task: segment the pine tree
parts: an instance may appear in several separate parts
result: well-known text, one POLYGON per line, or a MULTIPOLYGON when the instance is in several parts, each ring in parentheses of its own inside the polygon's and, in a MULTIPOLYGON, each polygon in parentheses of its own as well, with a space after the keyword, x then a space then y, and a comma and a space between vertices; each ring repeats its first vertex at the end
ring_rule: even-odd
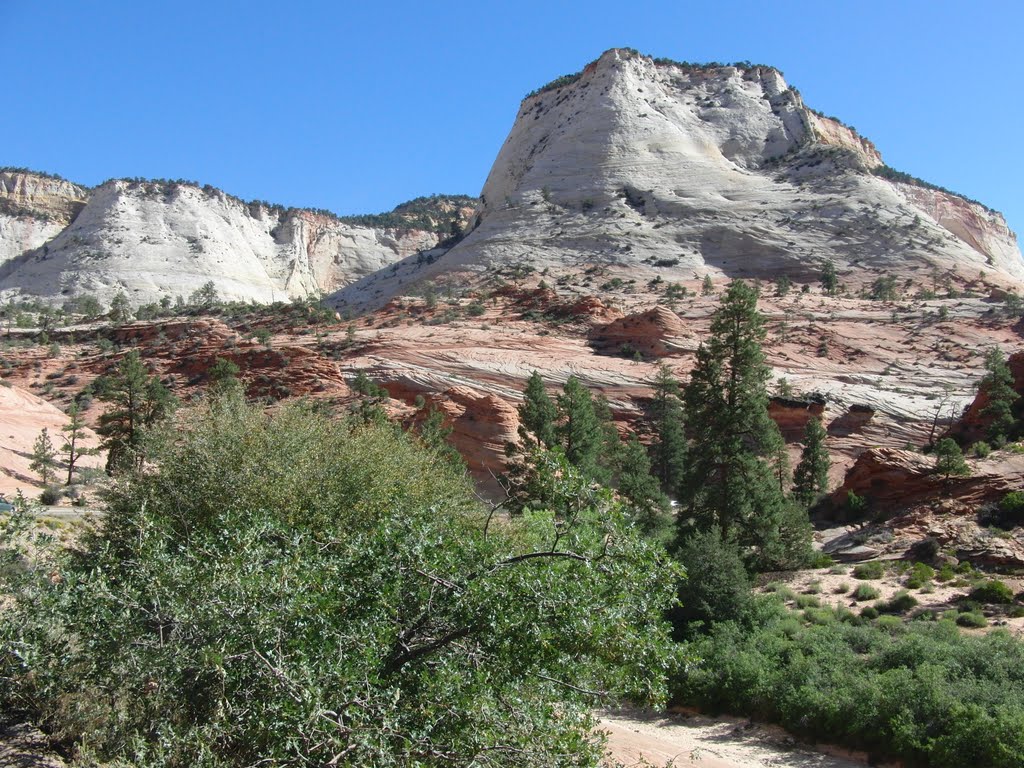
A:
POLYGON ((952 476, 964 476, 970 474, 970 469, 965 460, 958 444, 952 438, 944 438, 937 443, 935 451, 936 460, 935 472, 943 476, 944 480, 948 481, 952 476))
POLYGON ((651 473, 651 464, 646 450, 634 434, 630 439, 621 447, 619 467, 618 490, 628 501, 634 512, 639 527, 645 534, 656 535, 666 528, 669 518, 669 500, 660 489, 658 481, 651 473))
POLYGON ((237 377, 240 371, 239 366, 230 360, 218 357, 208 370, 207 375, 210 393, 215 396, 221 396, 236 392, 241 392, 242 388, 241 383, 237 377))
POLYGON ((123 291, 119 291, 112 299, 111 306, 108 316, 114 323, 121 323, 128 322, 131 318, 131 310, 129 301, 126 295, 123 291))
POLYGON ((105 438, 102 446, 108 450, 107 472, 116 472, 140 468, 145 458, 142 438, 144 430, 168 416, 174 408, 174 396, 155 376, 150 376, 142 362, 137 351, 131 350, 122 360, 115 375, 103 377, 96 382, 97 398, 110 404, 110 408, 100 417, 97 432, 105 438))
POLYGON ((427 410, 425 418, 420 422, 418 429, 419 440, 426 447, 440 457, 453 465, 461 468, 465 467, 462 457, 456 448, 448 441, 453 430, 452 426, 446 424, 445 413, 432 406, 427 410))
POLYGON ((702 282, 702 287, 701 291, 702 295, 709 295, 713 293, 714 289, 714 285, 712 279, 710 275, 705 275, 702 282))
POLYGON ((601 474, 599 463, 604 436, 600 421, 595 413, 593 399, 588 389, 574 376, 570 376, 563 387, 563 393, 557 397, 557 405, 560 421, 555 431, 559 441, 569 462, 581 470, 586 477, 594 479, 601 474))
POLYGON ((677 497, 686 513, 680 515, 680 542, 690 533, 689 520, 699 529, 719 528, 724 540, 735 540, 751 568, 764 569, 796 564, 806 555, 810 533, 805 514, 796 512, 783 493, 784 467, 779 463, 785 449, 779 430, 768 414, 767 384, 771 374, 760 345, 766 336, 762 318, 757 309, 758 292, 743 281, 732 282, 712 320, 710 339, 698 349, 696 366, 683 394, 689 430, 694 440, 677 497))
POLYGON ((73 403, 68 410, 69 422, 63 427, 64 453, 66 457, 68 466, 67 485, 71 485, 73 478, 73 474, 79 460, 85 456, 95 455, 98 451, 94 448, 82 448, 81 443, 84 436, 85 423, 81 416, 80 408, 77 403, 73 403))
POLYGON ((987 395, 989 402, 980 414, 989 422, 986 432, 988 442, 998 447, 1003 445, 1013 435, 1015 424, 1013 413, 1013 404, 1019 398, 1014 388, 1014 380, 1001 349, 994 347, 985 354, 985 367, 987 372, 980 383, 980 388, 987 395))
POLYGON ((822 270, 820 278, 820 282, 823 289, 827 295, 832 296, 836 293, 839 285, 838 278, 834 262, 829 259, 822 261, 822 270))
POLYGON ((56 467, 56 452, 49 437, 47 428, 43 428, 34 443, 30 468, 39 474, 43 484, 49 487, 56 467))
POLYGON ((819 418, 813 416, 807 424, 801 458, 794 473, 794 485, 792 493, 794 500, 804 508, 810 507, 827 490, 830 461, 825 444, 826 433, 819 418))
POLYGON ((550 448, 556 444, 555 423, 558 415, 556 406, 547 393, 542 379, 537 371, 533 371, 528 379, 524 393, 524 402, 520 405, 518 410, 521 423, 520 436, 524 438, 530 434, 544 446, 550 448), (527 434, 523 434, 524 429, 527 434))
POLYGON ((649 417, 655 435, 650 449, 652 470, 664 493, 674 493, 677 489, 681 479, 686 458, 686 440, 683 411, 678 380, 674 378, 669 367, 662 362, 653 383, 654 395, 649 411, 649 417))

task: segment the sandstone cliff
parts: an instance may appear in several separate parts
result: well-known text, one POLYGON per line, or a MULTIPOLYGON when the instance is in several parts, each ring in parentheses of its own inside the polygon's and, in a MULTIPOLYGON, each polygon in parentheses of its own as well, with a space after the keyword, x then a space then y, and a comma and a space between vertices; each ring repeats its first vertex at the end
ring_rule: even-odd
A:
POLYGON ((191 183, 111 180, 93 190, 28 172, 0 173, 0 295, 37 296, 54 301, 91 293, 107 304, 118 291, 124 291, 134 305, 157 301, 164 296, 186 298, 211 279, 222 298, 264 302, 316 295, 334 290, 409 255, 433 248, 463 225, 473 210, 470 198, 438 198, 431 201, 433 217, 427 216, 423 204, 411 213, 401 207, 389 215, 344 220, 325 212, 283 208, 262 203, 247 203, 210 186, 201 187, 191 183))
POLYGON ((757 65, 699 66, 654 60, 626 49, 610 50, 576 76, 564 78, 526 97, 485 183, 474 232, 432 264, 412 260, 350 286, 337 296, 338 303, 377 306, 409 284, 464 272, 468 281, 514 267, 560 272, 571 289, 580 272, 597 266, 638 283, 655 278, 683 282, 722 277, 775 278, 783 274, 797 281, 817 282, 822 258, 832 258, 847 287, 858 288, 887 273, 923 285, 936 270, 963 284, 984 271, 993 282, 1010 286, 1024 279, 1024 264, 1014 236, 1000 215, 955 195, 884 178, 881 155, 872 143, 836 120, 812 112, 776 69, 757 65))

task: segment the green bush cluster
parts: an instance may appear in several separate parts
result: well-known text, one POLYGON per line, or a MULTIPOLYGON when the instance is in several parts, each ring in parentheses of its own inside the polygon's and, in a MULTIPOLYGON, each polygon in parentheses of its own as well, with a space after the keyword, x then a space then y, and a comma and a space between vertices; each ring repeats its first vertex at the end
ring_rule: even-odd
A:
POLYGON ((1019 768, 1024 748, 1024 645, 1002 631, 970 637, 961 634, 952 620, 904 622, 895 616, 881 617, 875 626, 848 619, 824 620, 816 614, 800 624, 783 607, 766 608, 762 601, 757 622, 723 622, 689 644, 686 650, 702 660, 676 679, 673 694, 676 703, 695 706, 712 713, 727 712, 777 722, 802 737, 839 744, 919 765, 947 768, 975 765, 991 768, 1019 768))
POLYGON ((859 564, 854 567, 852 574, 855 578, 863 580, 874 580, 881 579, 885 572, 885 564, 877 560, 859 564))
MULTIPOLYGON (((291 766, 594 765, 602 750, 593 733, 594 692, 657 700, 673 657, 661 617, 673 595, 679 572, 636 535, 618 504, 565 466, 552 481, 572 498, 563 517, 542 509, 493 525, 463 476, 393 428, 339 424, 305 406, 291 405, 269 414, 234 397, 215 401, 153 442, 153 468, 116 484, 103 526, 75 552, 54 555, 29 570, 0 569, 0 588, 9 594, 0 628, 0 709, 22 713, 67 742, 86 745, 82 763, 141 766, 291 766)), ((14 545, 0 526, 0 557, 14 545)))

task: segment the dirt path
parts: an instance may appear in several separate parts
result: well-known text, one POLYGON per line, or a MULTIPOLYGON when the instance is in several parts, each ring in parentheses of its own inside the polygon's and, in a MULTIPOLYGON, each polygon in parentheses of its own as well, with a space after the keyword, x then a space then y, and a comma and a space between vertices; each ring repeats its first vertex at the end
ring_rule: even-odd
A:
POLYGON ((866 760, 834 750, 828 752, 798 743, 782 729, 752 723, 748 720, 737 718, 715 718, 679 713, 659 714, 626 710, 601 713, 600 727, 608 733, 609 753, 613 765, 620 764, 629 768, 634 766, 716 768, 865 768, 866 760))

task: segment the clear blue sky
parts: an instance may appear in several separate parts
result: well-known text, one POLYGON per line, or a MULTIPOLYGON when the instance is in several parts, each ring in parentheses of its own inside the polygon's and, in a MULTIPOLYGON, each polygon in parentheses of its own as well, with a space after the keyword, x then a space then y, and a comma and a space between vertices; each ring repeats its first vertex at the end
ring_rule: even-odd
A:
POLYGON ((0 40, 5 73, 0 138, 0 165, 28 166, 92 185, 113 176, 188 178, 216 185, 238 196, 350 213, 386 211, 402 200, 434 192, 478 193, 525 93, 561 74, 577 71, 607 48, 625 46, 680 61, 747 60, 779 66, 809 105, 852 124, 877 144, 889 164, 1001 209, 1024 238, 1024 202, 1019 185, 1024 172, 1024 2, 889 0, 885 2, 714 2, 619 0, 478 3, 219 0, 154 2, 0 0, 0 40))

